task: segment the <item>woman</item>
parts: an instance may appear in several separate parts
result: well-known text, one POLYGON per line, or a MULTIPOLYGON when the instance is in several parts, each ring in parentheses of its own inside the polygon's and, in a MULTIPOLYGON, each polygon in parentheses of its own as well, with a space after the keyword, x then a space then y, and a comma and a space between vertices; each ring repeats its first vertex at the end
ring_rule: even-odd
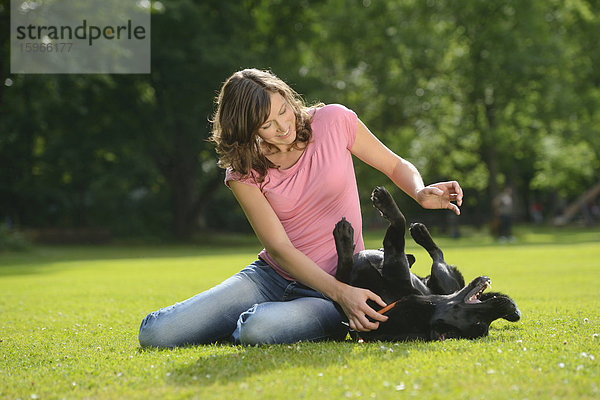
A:
POLYGON ((374 330, 388 319, 367 305, 367 299, 385 307, 381 298, 370 291, 346 285, 334 279, 337 258, 332 232, 336 222, 345 216, 355 229, 356 252, 364 249, 359 199, 352 161, 352 154, 387 175, 395 184, 425 208, 447 208, 458 214, 462 199, 462 190, 457 182, 446 182, 425 186, 416 168, 385 147, 349 109, 339 105, 322 105, 307 107, 297 93, 272 73, 253 69, 247 69, 235 73, 224 83, 218 98, 211 139, 216 145, 220 166, 227 169, 225 181, 237 199, 264 248, 256 261, 219 285, 185 301, 149 314, 141 324, 139 338, 142 346, 169 347, 226 340, 244 344, 287 343, 305 340, 343 339, 347 331, 332 301, 339 303, 348 318, 350 328, 359 331, 374 330))

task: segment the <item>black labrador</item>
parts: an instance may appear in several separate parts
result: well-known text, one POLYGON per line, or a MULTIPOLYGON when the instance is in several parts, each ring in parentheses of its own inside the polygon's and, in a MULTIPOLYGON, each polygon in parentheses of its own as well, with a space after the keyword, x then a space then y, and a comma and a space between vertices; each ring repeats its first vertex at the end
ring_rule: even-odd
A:
MULTIPOLYGON (((422 279, 411 272, 410 268, 415 260, 414 256, 405 253, 405 240, 406 220, 388 191, 382 187, 376 187, 372 194, 373 204, 390 223, 383 241, 383 249, 362 251, 353 256, 354 246, 352 225, 344 218, 338 222, 333 232, 338 256, 336 279, 351 285, 368 289, 379 295, 389 306, 378 311, 390 317, 387 321, 380 324, 377 330, 359 333, 363 340, 401 341, 406 340, 443 340, 449 338, 466 338, 471 339, 486 336, 493 321, 500 318, 514 322, 520 320, 521 314, 516 304, 509 296, 494 292, 483 293, 490 285, 490 278, 483 276, 476 278, 466 286, 462 275, 456 267, 446 264, 442 251, 435 243, 425 225, 417 223, 411 225, 410 234, 416 242, 427 250, 433 261, 430 275, 422 279)), ((377 309, 376 303, 369 301, 369 305, 377 309)))

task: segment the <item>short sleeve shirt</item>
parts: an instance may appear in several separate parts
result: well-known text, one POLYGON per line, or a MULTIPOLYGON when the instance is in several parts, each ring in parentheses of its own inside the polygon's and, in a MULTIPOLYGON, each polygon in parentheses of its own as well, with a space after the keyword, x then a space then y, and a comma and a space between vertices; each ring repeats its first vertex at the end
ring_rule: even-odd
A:
MULTIPOLYGON (((288 169, 269 169, 262 183, 258 183, 251 177, 256 175, 255 170, 250 176, 244 177, 227 169, 225 183, 234 180, 258 187, 272 207, 282 224, 292 244, 327 273, 334 275, 337 267, 337 255, 332 231, 337 223, 343 216, 352 224, 354 231, 355 252, 363 250, 362 221, 356 179, 350 150, 356 138, 357 124, 357 117, 355 113, 342 105, 330 104, 316 110, 311 124, 312 132, 312 139, 297 162, 288 169)), ((286 279, 294 280, 263 248, 259 256, 286 279)))

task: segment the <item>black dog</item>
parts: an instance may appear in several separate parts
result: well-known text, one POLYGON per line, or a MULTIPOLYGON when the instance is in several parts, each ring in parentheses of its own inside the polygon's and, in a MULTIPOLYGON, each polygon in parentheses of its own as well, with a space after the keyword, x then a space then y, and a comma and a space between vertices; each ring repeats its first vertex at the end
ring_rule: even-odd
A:
MULTIPOLYGON (((442 250, 436 245, 424 224, 416 223, 411 225, 410 232, 414 240, 428 251, 433 260, 430 277, 421 278, 410 272, 410 267, 415 261, 413 256, 405 253, 405 240, 406 220, 388 191, 382 187, 376 187, 372 194, 373 204, 390 223, 383 241, 383 250, 364 250, 353 256, 353 228, 347 220, 343 219, 337 224, 333 232, 338 256, 337 279, 351 285, 368 289, 379 295, 389 306, 379 312, 389 316, 388 320, 380 324, 377 330, 359 333, 364 340, 378 340, 395 341, 416 339, 427 340, 443 340, 447 338, 476 338, 486 336, 492 321, 501 318, 514 322, 519 320, 521 315, 514 301, 502 293, 483 293, 490 285, 490 278, 479 276, 466 286, 462 274, 454 267, 445 263, 442 250)), ((378 307, 373 301, 369 306, 378 307)))

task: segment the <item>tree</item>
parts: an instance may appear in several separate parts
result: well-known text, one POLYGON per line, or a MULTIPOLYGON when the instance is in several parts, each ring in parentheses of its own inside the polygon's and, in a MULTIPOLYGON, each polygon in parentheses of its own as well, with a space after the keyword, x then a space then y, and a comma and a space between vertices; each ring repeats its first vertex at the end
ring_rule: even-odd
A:
MULTIPOLYGON (((169 232, 184 240, 203 227, 248 228, 242 213, 223 183, 212 145, 207 142, 214 99, 223 81, 233 72, 244 67, 269 68, 312 102, 342 103, 355 110, 377 136, 393 150, 416 164, 427 182, 458 178, 467 193, 464 217, 484 218, 491 210, 491 201, 502 184, 512 183, 522 206, 534 198, 575 197, 592 184, 600 171, 600 77, 597 67, 600 55, 593 40, 600 32, 599 18, 591 11, 597 8, 597 0, 545 1, 465 1, 459 3, 391 0, 374 2, 253 0, 238 2, 175 0, 153 3, 152 28, 152 73, 148 75, 9 75, 8 0, 0 0, 0 214, 26 226, 103 226, 121 235, 169 232)), ((368 197, 372 188, 385 182, 380 174, 359 162, 356 168, 366 220, 371 209, 368 197)), ((399 195, 400 206, 411 214, 422 212, 413 201, 399 195)))

